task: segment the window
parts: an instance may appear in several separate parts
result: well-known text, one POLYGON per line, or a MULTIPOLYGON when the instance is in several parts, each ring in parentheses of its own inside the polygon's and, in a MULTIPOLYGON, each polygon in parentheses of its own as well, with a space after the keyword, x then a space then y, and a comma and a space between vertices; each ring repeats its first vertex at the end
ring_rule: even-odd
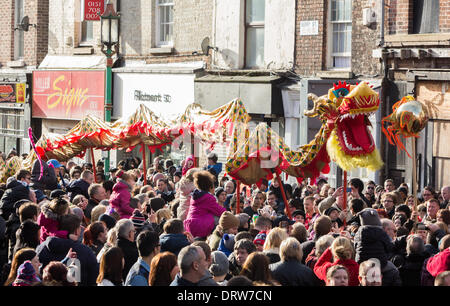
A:
POLYGON ((245 15, 246 20, 245 27, 245 36, 246 40, 245 53, 245 68, 262 68, 264 64, 264 33, 265 11, 265 0, 246 0, 245 15))
POLYGON ((163 46, 173 46, 173 16, 174 0, 157 0, 157 11, 156 9, 157 17, 157 34, 156 36, 158 39, 157 45, 160 47, 163 46))
POLYGON ((81 43, 92 43, 93 39, 93 22, 95 21, 88 21, 84 20, 81 24, 81 43))
MULTIPOLYGON (((24 31, 19 29, 14 31, 14 58, 15 60, 22 59, 24 56, 24 31)), ((24 16, 24 0, 15 0, 15 28, 17 28, 20 23, 21 23, 24 16)))
POLYGON ((344 69, 349 69, 351 66, 351 46, 352 24, 352 0, 331 0, 330 11, 330 20, 329 24, 330 34, 329 40, 330 44, 329 68, 344 69))
POLYGON ((428 33, 439 33, 439 0, 413 0, 413 34, 428 33))

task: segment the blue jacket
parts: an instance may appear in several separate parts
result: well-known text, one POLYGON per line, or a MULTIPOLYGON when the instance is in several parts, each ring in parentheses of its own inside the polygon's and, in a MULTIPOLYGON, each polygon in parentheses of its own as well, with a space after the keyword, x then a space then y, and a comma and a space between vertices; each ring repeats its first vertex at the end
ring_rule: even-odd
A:
POLYGON ((125 286, 149 286, 148 283, 150 268, 150 266, 141 258, 139 258, 136 263, 132 266, 128 274, 125 282, 125 286))
POLYGON ((81 178, 71 182, 67 187, 67 190, 70 194, 70 201, 72 201, 75 196, 79 194, 85 195, 86 199, 89 199, 88 188, 89 190, 90 184, 81 178))
POLYGON ((164 234, 160 235, 160 240, 161 248, 160 252, 163 252, 168 251, 178 256, 178 254, 182 248, 188 245, 190 245, 190 243, 187 238, 184 234, 180 233, 181 234, 164 234))

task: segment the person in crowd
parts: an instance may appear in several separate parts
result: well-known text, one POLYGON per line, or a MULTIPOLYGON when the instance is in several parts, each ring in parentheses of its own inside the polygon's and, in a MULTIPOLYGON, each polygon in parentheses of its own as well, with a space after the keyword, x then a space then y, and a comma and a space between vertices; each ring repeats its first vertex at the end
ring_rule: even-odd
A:
POLYGON ((308 234, 304 225, 302 224, 304 223, 296 222, 292 227, 292 229, 289 235, 290 237, 294 237, 295 238, 301 243, 306 242, 307 240, 307 234, 308 234))
POLYGON ((175 194, 173 191, 169 190, 168 183, 167 179, 163 178, 157 180, 157 185, 156 194, 160 196, 161 198, 165 200, 166 203, 168 203, 175 199, 175 194))
POLYGON ((100 251, 103 247, 106 241, 107 237, 107 230, 104 225, 102 221, 96 221, 96 222, 89 224, 85 230, 83 234, 83 239, 82 243, 87 246, 91 248, 96 257, 100 251))
POLYGON ((76 180, 69 184, 66 188, 69 193, 70 199, 70 201, 73 201, 74 197, 79 194, 81 194, 87 199, 89 198, 89 194, 88 191, 89 187, 94 181, 94 177, 93 173, 89 170, 85 170, 81 173, 81 177, 77 180, 76 180))
POLYGON ((117 177, 117 183, 113 186, 113 191, 109 199, 110 205, 119 215, 121 219, 129 219, 131 216, 134 210, 130 205, 131 194, 130 193, 135 184, 135 179, 134 175, 128 172, 124 172, 123 170, 118 170, 117 177))
POLYGON ((150 268, 150 272, 148 280, 148 286, 169 286, 175 278, 175 277, 180 271, 177 261, 177 256, 170 252, 167 251, 159 253, 152 258, 150 268))
POLYGON ((194 246, 198 246, 202 248, 206 258, 207 264, 207 269, 202 277, 197 284, 199 286, 218 286, 218 284, 214 281, 213 276, 209 271, 209 268, 212 262, 211 253, 211 249, 208 244, 204 241, 201 241, 197 240, 199 241, 195 241, 190 245, 194 246))
POLYGON ((435 190, 430 186, 425 186, 422 191, 421 193, 423 201, 424 202, 426 202, 432 199, 436 199, 435 190))
POLYGON ((390 193, 388 192, 393 192, 396 188, 395 184, 393 180, 388 178, 384 182, 384 188, 385 192, 390 193))
POLYGON ((436 222, 437 214, 440 208, 440 204, 438 200, 434 198, 432 198, 426 201, 426 203, 427 213, 424 219, 424 222, 433 223, 435 223, 436 222))
POLYGON ((401 257, 397 257, 395 264, 398 268, 402 282, 402 286, 420 286, 421 282, 421 273, 424 262, 428 255, 425 251, 425 243, 422 238, 418 235, 410 235, 407 239, 406 251, 406 255, 401 257))
POLYGON ((448 209, 449 205, 450 197, 450 185, 446 185, 441 188, 441 193, 443 201, 442 202, 440 208, 443 209, 448 209))
POLYGON ((52 261, 45 267, 42 273, 42 286, 75 286, 78 284, 74 281, 70 281, 68 278, 68 268, 64 263, 56 261, 52 261))
POLYGON ((131 268, 129 272, 125 281, 125 286, 148 286, 149 282, 148 282, 150 270, 150 266, 153 258, 159 253, 160 249, 159 239, 158 235, 154 231, 150 231, 146 230, 139 234, 136 240, 139 253, 139 257, 135 264, 131 268))
POLYGON ((252 241, 248 239, 242 239, 235 242, 234 249, 233 253, 230 254, 228 258, 229 262, 229 266, 230 272, 233 276, 239 275, 242 269, 242 267, 245 261, 250 254, 256 251, 256 247, 252 241))
POLYGON ((15 254, 18 250, 25 248, 30 248, 35 249, 39 245, 40 241, 40 226, 34 221, 30 219, 27 219, 21 223, 16 233, 16 242, 13 253, 15 254))
POLYGON ((347 268, 342 265, 334 265, 328 269, 326 277, 327 277, 326 285, 329 286, 348 286, 349 284, 349 277, 347 268))
POLYGON ((315 246, 316 241, 321 237, 325 235, 329 234, 332 228, 332 223, 331 219, 327 216, 321 216, 319 217, 318 217, 314 224, 314 225, 313 229, 315 234, 313 239, 307 241, 303 243, 302 244, 303 254, 305 254, 304 258, 302 259, 302 263, 305 263, 306 258, 311 252, 315 246))
POLYGON ((263 254, 267 256, 270 260, 270 264, 276 263, 276 262, 280 261, 280 254, 279 256, 280 251, 279 248, 282 242, 283 241, 289 237, 289 236, 286 230, 279 227, 274 227, 268 234, 265 240, 265 242, 263 248, 263 254))
POLYGON ((289 237, 282 241, 280 245, 280 261, 269 266, 273 279, 275 280, 283 286, 319 286, 320 284, 319 280, 310 268, 306 267, 302 262, 303 252, 300 244, 294 237, 289 237))
POLYGON ((185 220, 188 213, 191 201, 192 196, 192 192, 194 191, 196 187, 194 183, 194 179, 193 174, 200 170, 193 168, 187 171, 183 176, 178 185, 179 191, 178 191, 180 203, 177 209, 177 217, 183 221, 185 220))
POLYGON ((268 231, 260 231, 255 237, 253 241, 253 242, 255 245, 258 252, 262 252, 264 247, 267 236, 268 231))
POLYGON ((312 270, 314 270, 315 265, 317 261, 326 250, 330 247, 333 242, 335 238, 333 235, 329 234, 320 237, 315 243, 314 247, 311 251, 307 256, 305 260, 305 265, 311 269, 312 270))
POLYGON ((36 271, 40 271, 38 269, 40 264, 39 259, 35 250, 31 248, 24 248, 19 250, 14 254, 14 255, 13 259, 10 265, 8 277, 7 278, 3 285, 6 286, 11 286, 14 281, 17 277, 17 273, 20 266, 26 261, 30 261, 35 268, 36 266, 36 271))
POLYGON ((227 208, 225 205, 226 200, 227 196, 227 194, 223 187, 218 187, 214 189, 214 194, 219 205, 225 208, 227 208))
POLYGON ((314 272, 318 277, 320 279, 324 281, 327 279, 327 272, 331 267, 336 265, 340 265, 344 266, 347 270, 348 274, 348 286, 358 286, 359 284, 358 276, 359 272, 359 264, 355 262, 353 258, 355 253, 352 241, 345 237, 342 236, 335 239, 332 244, 330 248, 327 248, 317 261, 314 267, 314 272))
POLYGON ((220 251, 213 251, 211 254, 211 263, 209 268, 209 272, 213 275, 213 279, 219 286, 226 286, 228 281, 225 278, 230 275, 229 274, 229 264, 227 256, 222 252, 220 251))
POLYGON ((125 263, 124 256, 121 248, 117 247, 112 247, 105 252, 102 256, 100 263, 100 267, 97 279, 96 280, 97 286, 123 286, 123 270, 125 263))
POLYGON ((214 197, 211 193, 214 189, 214 178, 212 174, 206 171, 199 171, 194 174, 194 183, 196 188, 193 192, 190 206, 188 214, 184 221, 184 225, 187 231, 191 233, 193 237, 200 237, 206 239, 212 232, 214 228, 214 216, 220 217, 222 213, 226 211, 226 209, 218 204, 214 197))
POLYGON ((91 219, 91 213, 92 209, 98 205, 101 201, 107 199, 107 194, 105 188, 100 184, 95 183, 97 184, 91 184, 88 189, 88 191, 89 199, 86 207, 84 210, 84 212, 87 218, 91 219))
POLYGON ((122 251, 124 259, 123 275, 122 279, 125 280, 131 268, 137 260, 139 256, 137 247, 135 241, 135 237, 136 231, 134 226, 131 220, 127 219, 121 219, 116 223, 117 233, 117 240, 115 246, 119 247, 122 251))
POLYGON ((292 216, 294 220, 296 223, 300 223, 304 224, 306 219, 306 215, 304 211, 299 209, 296 209, 292 214, 292 216))
POLYGON ((371 207, 371 202, 365 197, 363 193, 364 189, 364 185, 363 181, 358 178, 354 178, 350 179, 349 184, 351 191, 349 196, 354 199, 360 199, 364 202, 366 207, 371 207))
POLYGON ((61 261, 66 257, 70 250, 76 253, 76 257, 79 261, 81 265, 80 272, 80 286, 90 286, 94 285, 98 274, 98 264, 95 256, 93 252, 89 247, 82 244, 79 240, 81 233, 81 222, 78 216, 72 214, 62 215, 59 227, 61 231, 67 231, 68 235, 66 238, 53 237, 51 236, 38 246, 36 250, 40 261, 44 268, 50 261, 61 261))
POLYGON ((384 193, 381 198, 381 203, 383 206, 383 208, 386 213, 388 218, 392 220, 393 215, 394 217, 395 211, 395 207, 398 203, 397 202, 397 196, 392 192, 387 192, 389 193, 384 193))
POLYGON ((48 204, 44 204, 41 208, 41 212, 39 215, 37 222, 40 227, 41 225, 41 232, 40 243, 44 242, 49 236, 54 236, 62 238, 67 238, 68 232, 60 229, 60 218, 65 215, 69 214, 69 202, 62 197, 53 200, 48 204))
POLYGON ((209 235, 207 240, 212 251, 218 250, 220 242, 223 238, 224 234, 229 234, 236 235, 238 232, 238 228, 240 224, 240 219, 230 212, 226 211, 221 214, 218 223, 211 235, 209 235))
POLYGON ((166 221, 163 228, 164 232, 159 238, 159 242, 161 247, 161 252, 165 252, 168 251, 176 255, 178 255, 181 249, 191 244, 192 238, 189 233, 185 232, 183 222, 179 219, 173 218, 166 221))
POLYGON ((257 215, 260 208, 262 208, 263 205, 266 200, 265 195, 262 191, 258 190, 256 190, 253 194, 252 198, 251 205, 244 208, 243 212, 248 214, 250 216, 257 215))
POLYGON ((6 190, 1 198, 0 203, 0 215, 5 221, 9 219, 10 215, 15 211, 14 206, 15 203, 20 200, 31 200, 30 196, 32 192, 29 187, 29 185, 31 182, 31 173, 26 170, 20 170, 15 177, 11 177, 10 181, 6 185, 6 190))
POLYGON ((38 277, 37 270, 33 265, 32 261, 27 260, 22 264, 19 267, 17 271, 17 276, 13 283, 12 282, 12 286, 34 286, 40 283, 41 283, 41 279, 38 277))
POLYGON ((170 286, 197 286, 199 281, 203 278, 208 268, 208 263, 205 256, 203 249, 199 246, 194 246, 190 245, 183 248, 180 252, 178 256, 178 264, 180 271, 175 277, 170 286))
POLYGON ((31 172, 31 184, 30 186, 34 189, 38 189, 44 192, 44 190, 53 190, 58 188, 58 181, 55 170, 57 168, 61 165, 55 160, 49 161, 49 164, 45 162, 42 162, 42 172, 41 169, 41 163, 37 158, 33 164, 31 172), (51 163, 52 167, 49 166, 51 163))
POLYGON ((380 264, 379 260, 375 258, 371 258, 363 262, 359 265, 359 273, 358 277, 360 284, 360 286, 382 286, 382 276, 381 271, 380 264))
POLYGON ((248 277, 251 281, 256 282, 260 282, 267 285, 273 285, 277 284, 273 282, 269 266, 270 263, 268 257, 261 252, 252 252, 247 258, 244 263, 241 270, 240 275, 248 277))

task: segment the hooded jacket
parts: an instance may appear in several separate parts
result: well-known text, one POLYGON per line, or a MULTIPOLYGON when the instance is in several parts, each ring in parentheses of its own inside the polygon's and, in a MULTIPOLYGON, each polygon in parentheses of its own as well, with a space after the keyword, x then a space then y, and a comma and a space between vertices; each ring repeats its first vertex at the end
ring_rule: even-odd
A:
POLYGON ((181 233, 176 234, 170 233, 172 234, 164 234, 160 235, 160 242, 161 248, 160 252, 163 252, 168 251, 178 256, 178 254, 182 248, 190 244, 189 240, 187 239, 186 235, 185 235, 181 233))
POLYGON ((49 236, 55 236, 61 238, 67 238, 68 232, 64 230, 59 230, 59 219, 57 214, 53 212, 47 203, 41 207, 41 212, 38 217, 37 222, 40 227, 41 225, 41 230, 40 241, 41 243, 45 241, 49 236))
POLYGON ((89 190, 90 184, 81 178, 71 182, 67 187, 67 191, 69 192, 70 196, 70 201, 72 202, 75 196, 81 194, 87 199, 89 199, 88 188, 89 190))
POLYGON ((214 216, 220 217, 222 213, 226 211, 226 209, 218 204, 215 197, 211 194, 207 192, 196 189, 193 193, 188 214, 184 222, 185 229, 191 233, 195 237, 206 237, 211 234, 214 228, 214 216))
POLYGON ((373 225, 364 225, 358 228, 354 238, 355 252, 356 250, 355 261, 360 263, 371 258, 375 258, 379 259, 382 267, 384 267, 388 260, 389 253, 391 252, 393 245, 390 238, 381 226, 373 225))
POLYGON ((134 209, 129 205, 131 197, 131 187, 123 180, 119 178, 116 183, 113 187, 113 191, 111 194, 109 201, 110 204, 120 216, 120 219, 125 219, 123 218, 129 219, 133 213, 134 209))
POLYGON ((0 201, 0 215, 6 220, 8 220, 11 213, 14 212, 14 203, 20 200, 25 199, 29 200, 29 195, 30 189, 18 181, 14 179, 6 186, 7 189, 3 195, 0 201))
POLYGON ((31 175, 32 187, 36 189, 40 189, 41 191, 48 190, 53 190, 58 188, 58 182, 54 168, 48 166, 46 162, 42 161, 43 169, 43 174, 40 180, 39 179, 41 171, 41 168, 39 160, 35 160, 32 168, 31 175))
POLYGON ((35 249, 36 250, 39 260, 42 264, 42 268, 52 261, 60 261, 65 258, 70 248, 76 253, 80 264, 80 286, 95 286, 97 277, 99 272, 99 265, 97 262, 95 255, 91 249, 77 241, 55 237, 49 237, 35 249))

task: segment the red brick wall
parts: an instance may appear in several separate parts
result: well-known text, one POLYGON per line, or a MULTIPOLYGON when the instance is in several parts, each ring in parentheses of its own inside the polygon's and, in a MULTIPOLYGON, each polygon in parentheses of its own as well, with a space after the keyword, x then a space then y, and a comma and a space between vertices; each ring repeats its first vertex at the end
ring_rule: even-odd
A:
POLYGON ((412 31, 413 9, 413 5, 412 0, 393 0, 385 2, 388 4, 386 17, 388 26, 388 34, 407 34, 412 31))
POLYGON ((14 51, 13 47, 14 41, 14 32, 13 28, 14 22, 14 0, 0 0, 0 18, 1 22, 0 31, 0 68, 4 67, 8 61, 12 60, 14 56, 14 51))

